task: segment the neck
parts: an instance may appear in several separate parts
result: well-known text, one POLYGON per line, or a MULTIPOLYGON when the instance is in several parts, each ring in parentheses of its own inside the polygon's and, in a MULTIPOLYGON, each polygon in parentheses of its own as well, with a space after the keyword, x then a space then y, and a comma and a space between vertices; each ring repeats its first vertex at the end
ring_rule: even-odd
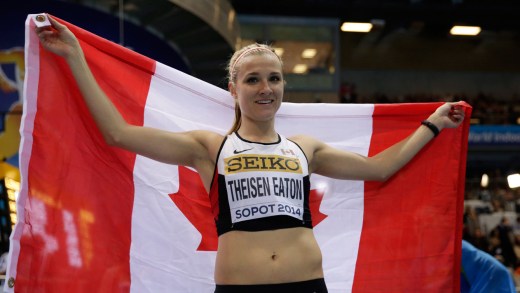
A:
POLYGON ((265 143, 269 143, 274 142, 278 140, 278 135, 274 128, 274 119, 264 122, 259 122, 257 121, 253 122, 246 119, 242 119, 241 125, 239 130, 237 131, 242 138, 252 141, 265 143))

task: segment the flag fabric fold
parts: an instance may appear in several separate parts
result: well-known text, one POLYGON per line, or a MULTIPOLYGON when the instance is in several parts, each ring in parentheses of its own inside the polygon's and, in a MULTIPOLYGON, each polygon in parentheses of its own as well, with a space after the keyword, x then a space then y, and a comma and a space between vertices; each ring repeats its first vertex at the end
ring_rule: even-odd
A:
MULTIPOLYGON (((31 14, 26 21, 26 72, 21 150, 22 187, 18 200, 18 221, 12 234, 7 278, 14 287, 6 285, 4 290, 12 292, 214 292, 213 267, 216 255, 217 239, 208 197, 195 170, 181 166, 168 165, 106 145, 89 114, 65 61, 40 47, 31 14)), ((462 212, 469 118, 460 128, 445 130, 422 150, 410 163, 386 182, 340 181, 313 175, 311 180, 314 233, 322 250, 325 278, 330 292, 458 292, 459 286, 462 212)), ((205 129, 225 134, 232 125, 234 114, 234 101, 228 92, 110 42, 59 19, 77 36, 96 80, 129 123, 175 131, 205 129)), ((304 133, 318 138, 337 148, 371 156, 412 133, 441 103, 376 105, 370 104, 298 104, 284 103, 277 116, 277 131, 287 136, 304 133)), ((466 105, 466 117, 472 110, 466 105)))

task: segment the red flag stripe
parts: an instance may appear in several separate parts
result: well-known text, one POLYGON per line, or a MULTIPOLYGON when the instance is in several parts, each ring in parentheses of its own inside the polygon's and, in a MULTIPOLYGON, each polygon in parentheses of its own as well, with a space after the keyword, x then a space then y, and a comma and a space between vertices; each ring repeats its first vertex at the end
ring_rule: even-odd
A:
MULTIPOLYGON (((386 183, 365 182, 365 211, 359 251, 354 280, 353 292, 457 292, 460 261, 461 225, 461 219, 462 203, 464 183, 465 149, 467 138, 462 128, 445 130, 419 153, 412 161, 386 183), (455 233, 451 232, 456 225, 455 233)), ((421 121, 434 111, 439 104, 423 104, 393 105, 376 105, 374 112, 373 133, 370 146, 369 157, 374 155, 402 139, 419 127, 421 121)))
MULTIPOLYGON (((29 292, 35 288, 51 292, 69 291, 80 292, 115 292, 130 284, 129 258, 132 205, 133 191, 133 168, 136 155, 119 149, 107 147, 88 112, 64 60, 40 49, 40 63, 38 97, 33 136, 33 146, 27 173, 29 199, 25 207, 29 212, 20 242, 21 249, 18 261, 16 287, 18 292, 29 292), (82 172, 87 166, 97 171, 93 174, 82 172), (36 274, 46 278, 33 278, 36 274), (93 153, 91 147, 97 148, 93 153), (85 141, 94 142, 88 145, 85 141)), ((120 47, 83 30, 69 25, 70 29, 80 37, 81 44, 94 75, 102 88, 121 111, 128 123, 143 125, 144 108, 155 61, 120 47), (105 62, 90 62, 97 59, 105 62)), ((40 46, 37 42, 29 46, 40 46)))

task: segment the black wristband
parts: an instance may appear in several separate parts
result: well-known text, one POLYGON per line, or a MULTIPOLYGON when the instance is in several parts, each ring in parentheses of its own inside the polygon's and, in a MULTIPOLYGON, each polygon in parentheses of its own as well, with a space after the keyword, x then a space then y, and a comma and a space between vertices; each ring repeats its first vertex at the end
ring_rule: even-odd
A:
POLYGON ((423 125, 427 127, 433 132, 435 138, 440 132, 440 131, 437 126, 430 122, 431 121, 424 120, 420 123, 423 125))

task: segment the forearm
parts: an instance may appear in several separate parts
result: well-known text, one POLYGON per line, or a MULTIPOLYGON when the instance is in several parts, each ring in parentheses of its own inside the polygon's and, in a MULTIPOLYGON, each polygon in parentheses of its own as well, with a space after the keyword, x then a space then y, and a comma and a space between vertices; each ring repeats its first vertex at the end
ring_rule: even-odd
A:
POLYGON ((115 144, 119 139, 119 133, 127 124, 126 122, 117 109, 100 87, 94 77, 86 61, 82 51, 79 50, 66 58, 68 64, 76 81, 85 102, 98 127, 102 133, 105 140, 108 144, 115 144))
MULTIPOLYGON (((381 169, 381 180, 385 180, 389 178, 408 163, 423 147, 435 137, 433 131, 424 125, 420 125, 416 131, 403 140, 390 147, 378 154, 373 158, 381 169)), ((433 124, 440 132, 443 128, 443 124, 437 115, 433 114, 426 120, 433 124)))

